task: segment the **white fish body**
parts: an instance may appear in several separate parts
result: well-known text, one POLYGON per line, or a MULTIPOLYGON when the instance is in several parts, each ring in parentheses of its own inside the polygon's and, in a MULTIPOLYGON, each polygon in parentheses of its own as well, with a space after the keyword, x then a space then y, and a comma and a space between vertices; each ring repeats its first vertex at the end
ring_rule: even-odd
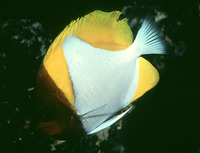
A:
POLYGON ((145 19, 137 35, 135 40, 132 45, 128 48, 124 50, 118 51, 113 52, 105 49, 95 48, 88 43, 72 35, 68 36, 64 41, 63 46, 64 55, 66 59, 68 66, 69 72, 72 82, 75 95, 75 106, 77 114, 81 116, 81 121, 86 132, 90 134, 97 132, 109 126, 125 115, 128 111, 116 117, 109 119, 113 114, 119 111, 127 106, 131 101, 136 91, 138 83, 139 67, 139 63, 138 58, 143 54, 163 54, 165 51, 165 46, 162 39, 160 38, 159 33, 155 27, 151 23, 148 19, 145 19), (108 118, 109 120, 105 122, 108 118))

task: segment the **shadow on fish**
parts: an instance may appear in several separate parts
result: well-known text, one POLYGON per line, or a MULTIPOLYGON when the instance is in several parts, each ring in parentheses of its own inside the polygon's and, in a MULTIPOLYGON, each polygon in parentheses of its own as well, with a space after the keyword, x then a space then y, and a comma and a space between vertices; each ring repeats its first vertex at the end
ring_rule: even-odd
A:
POLYGON ((85 134, 89 135, 97 132, 113 124, 131 110, 131 103, 133 102, 155 86, 159 80, 159 72, 146 60, 140 56, 146 54, 164 54, 166 50, 165 42, 154 21, 150 18, 145 18, 133 42, 133 35, 126 18, 119 20, 121 12, 117 11, 109 12, 103 12, 98 10, 90 13, 70 23, 56 38, 48 50, 45 56, 38 74, 38 84, 37 91, 40 104, 38 111, 42 114, 39 122, 36 127, 45 134, 52 136, 61 136, 64 140, 73 137, 79 137, 85 134), (120 111, 127 108, 124 112, 120 111))

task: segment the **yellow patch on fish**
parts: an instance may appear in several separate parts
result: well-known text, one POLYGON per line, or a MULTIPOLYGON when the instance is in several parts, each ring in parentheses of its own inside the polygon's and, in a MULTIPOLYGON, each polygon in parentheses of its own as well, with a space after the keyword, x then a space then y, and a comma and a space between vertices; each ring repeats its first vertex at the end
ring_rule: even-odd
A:
POLYGON ((157 70, 153 67, 151 63, 148 62, 148 61, 141 57, 139 57, 139 77, 138 86, 135 94, 132 100, 132 102, 133 102, 144 94, 149 90, 151 89, 158 83, 159 79, 159 74, 157 70))

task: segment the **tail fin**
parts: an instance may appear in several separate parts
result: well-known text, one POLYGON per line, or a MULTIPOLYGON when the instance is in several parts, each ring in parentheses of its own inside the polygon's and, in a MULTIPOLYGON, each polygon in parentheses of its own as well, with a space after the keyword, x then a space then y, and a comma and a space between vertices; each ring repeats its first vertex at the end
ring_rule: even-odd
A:
POLYGON ((136 36, 134 43, 131 45, 132 51, 137 52, 138 55, 139 53, 139 56, 143 54, 165 54, 166 52, 166 45, 164 39, 162 38, 162 34, 160 30, 158 28, 155 21, 153 21, 153 19, 149 17, 148 17, 144 19, 143 23, 136 36))

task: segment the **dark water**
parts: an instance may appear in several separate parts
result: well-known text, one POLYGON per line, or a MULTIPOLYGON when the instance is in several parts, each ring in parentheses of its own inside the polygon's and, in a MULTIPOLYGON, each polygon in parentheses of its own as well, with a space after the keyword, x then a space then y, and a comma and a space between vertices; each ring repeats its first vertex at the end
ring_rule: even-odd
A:
POLYGON ((105 11, 121 10, 125 5, 127 8, 125 15, 130 19, 138 16, 141 18, 148 12, 163 12, 169 16, 158 24, 164 29, 164 34, 168 36, 171 50, 170 54, 164 57, 146 56, 159 70, 161 79, 157 86, 146 94, 135 103, 136 108, 123 119, 122 130, 116 130, 118 123, 110 129, 108 139, 103 141, 96 145, 98 138, 94 136, 83 138, 76 142, 70 143, 70 142, 55 146, 56 150, 53 152, 86 152, 91 153, 100 152, 109 153, 113 152, 142 153, 200 153, 200 100, 200 84, 199 51, 200 3, 196 0, 163 1, 153 0, 123 1, 91 1, 87 0, 85 1, 66 1, 66 3, 45 1, 22 1, 14 2, 10 1, 5 4, 0 5, 0 152, 4 153, 11 152, 52 152, 52 144, 55 144, 55 139, 41 135, 34 130, 32 118, 36 112, 34 112, 34 88, 36 84, 36 76, 44 54, 51 42, 63 29, 70 21, 75 19, 97 9, 105 11))

